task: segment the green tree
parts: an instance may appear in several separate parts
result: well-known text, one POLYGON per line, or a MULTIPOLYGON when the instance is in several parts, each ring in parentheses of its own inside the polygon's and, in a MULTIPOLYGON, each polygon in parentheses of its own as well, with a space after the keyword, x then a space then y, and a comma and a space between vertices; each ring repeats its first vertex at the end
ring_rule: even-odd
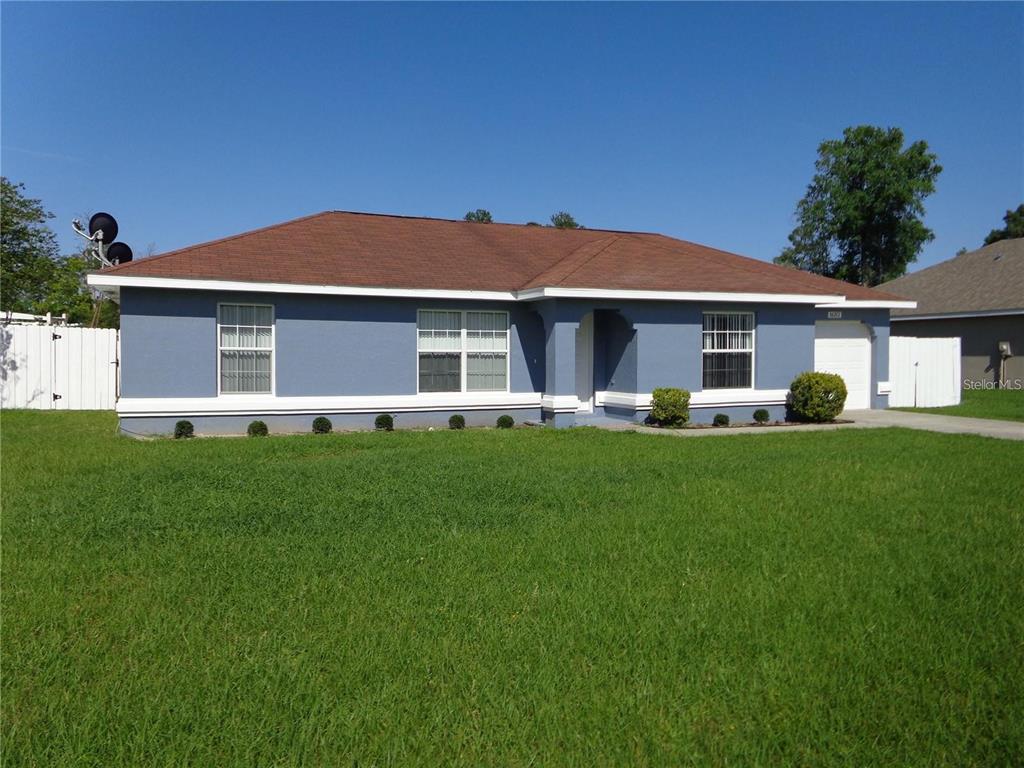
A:
POLYGON ((483 223, 493 223, 492 214, 485 209, 479 208, 474 211, 467 212, 464 217, 464 220, 468 222, 483 223))
POLYGON ((115 302, 89 289, 86 282, 86 274, 97 266, 83 251, 82 253, 59 258, 55 263, 55 268, 48 282, 46 297, 36 305, 36 311, 41 313, 50 312, 57 314, 66 313, 69 322, 94 327, 119 327, 119 307, 115 302))
POLYGON ((1001 240, 1019 238, 1024 237, 1024 204, 1020 204, 1016 210, 1008 210, 1003 218, 1004 222, 1006 226, 1001 229, 995 229, 991 231, 984 241, 984 245, 988 245, 1001 240))
POLYGON ((20 312, 36 312, 46 297, 49 283, 53 276, 59 251, 55 235, 46 222, 54 215, 45 210, 40 200, 29 198, 24 194, 24 184, 11 182, 5 177, 0 177, 2 196, 0 200, 0 289, 2 293, 2 309, 20 312))
POLYGON ((561 211, 552 215, 550 219, 552 227, 563 229, 576 229, 581 228, 572 215, 565 211, 561 211))
POLYGON ((789 236, 790 244, 774 261, 860 285, 872 286, 903 275, 908 265, 916 259, 924 243, 933 239, 935 235, 923 223, 924 199, 934 192, 936 179, 942 169, 924 141, 918 141, 903 149, 904 137, 901 129, 858 126, 845 129, 842 140, 825 141, 819 146, 815 174, 796 210, 797 224, 789 236))

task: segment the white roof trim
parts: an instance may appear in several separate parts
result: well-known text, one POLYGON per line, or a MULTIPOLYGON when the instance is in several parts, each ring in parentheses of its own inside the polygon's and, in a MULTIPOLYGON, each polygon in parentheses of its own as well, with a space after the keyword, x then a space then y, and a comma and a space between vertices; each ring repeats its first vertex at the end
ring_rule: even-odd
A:
POLYGON ((818 308, 876 309, 912 309, 917 307, 917 301, 895 300, 855 300, 843 299, 842 301, 817 304, 818 308))
POLYGON ((526 301, 549 298, 618 299, 719 302, 782 303, 817 304, 842 298, 838 295, 821 295, 701 291, 669 291, 548 287, 521 290, 517 292, 517 299, 526 301))
POLYGON ((985 310, 944 313, 938 313, 915 315, 906 315, 892 316, 890 321, 907 321, 938 320, 998 316, 1008 316, 1024 314, 1024 308, 1017 309, 985 310))
POLYGON ((515 300, 515 292, 430 289, 413 289, 281 283, 154 277, 93 273, 86 276, 89 286, 114 288, 131 287, 250 292, 296 294, 339 295, 450 299, 515 300))
MULTIPOLYGON (((549 298, 583 298, 590 299, 725 302, 807 304, 830 306, 843 297, 837 295, 823 295, 689 291, 661 291, 571 288, 554 287, 534 288, 521 291, 492 291, 425 289, 324 285, 176 278, 93 273, 87 276, 87 282, 92 287, 112 289, 131 287, 298 294, 339 295, 440 299, 505 301, 528 301, 549 298)), ((851 306, 842 303, 838 306, 851 306)))

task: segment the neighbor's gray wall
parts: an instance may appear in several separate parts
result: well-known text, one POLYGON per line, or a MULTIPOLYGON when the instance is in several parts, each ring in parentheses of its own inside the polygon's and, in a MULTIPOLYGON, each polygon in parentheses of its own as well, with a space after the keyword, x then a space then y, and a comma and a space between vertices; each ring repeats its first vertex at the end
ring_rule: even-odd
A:
POLYGON ((1005 379, 1024 381, 1024 314, 1019 315, 973 318, 953 318, 942 320, 912 320, 892 322, 892 335, 934 338, 961 337, 961 369, 962 383, 968 386, 994 385, 999 378, 1000 360, 997 342, 1009 340, 1014 356, 1006 361, 1005 379))
POLYGON ((217 393, 216 311, 218 302, 265 303, 275 306, 275 368, 277 396, 392 395, 416 394, 416 313, 419 308, 504 309, 510 311, 510 391, 515 392, 542 392, 544 384, 544 327, 538 315, 527 305, 507 303, 451 302, 281 294, 232 293, 124 288, 121 295, 122 397, 215 397, 217 393))

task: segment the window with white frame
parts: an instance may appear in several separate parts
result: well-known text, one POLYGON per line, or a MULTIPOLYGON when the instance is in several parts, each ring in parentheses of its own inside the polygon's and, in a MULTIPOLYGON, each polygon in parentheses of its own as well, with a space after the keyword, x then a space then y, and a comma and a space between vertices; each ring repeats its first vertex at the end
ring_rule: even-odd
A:
POLYGON ((422 310, 418 312, 417 335, 419 392, 502 391, 508 391, 508 312, 497 311, 422 310))
POLYGON ((218 311, 219 363, 220 373, 220 392, 226 394, 272 394, 273 337, 273 307, 269 305, 235 304, 220 304, 218 311))
POLYGON ((753 384, 754 328, 754 313, 709 312, 703 315, 703 389, 736 388, 751 388, 753 384))

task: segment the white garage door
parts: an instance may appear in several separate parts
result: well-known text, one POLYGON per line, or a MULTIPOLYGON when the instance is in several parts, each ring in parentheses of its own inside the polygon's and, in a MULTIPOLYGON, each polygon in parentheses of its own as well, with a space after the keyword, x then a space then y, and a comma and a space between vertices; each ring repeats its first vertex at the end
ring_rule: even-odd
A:
POLYGON ((848 392, 845 408, 850 409, 867 409, 871 407, 871 342, 868 329, 863 323, 850 321, 818 321, 815 327, 815 371, 839 374, 844 379, 848 392))

